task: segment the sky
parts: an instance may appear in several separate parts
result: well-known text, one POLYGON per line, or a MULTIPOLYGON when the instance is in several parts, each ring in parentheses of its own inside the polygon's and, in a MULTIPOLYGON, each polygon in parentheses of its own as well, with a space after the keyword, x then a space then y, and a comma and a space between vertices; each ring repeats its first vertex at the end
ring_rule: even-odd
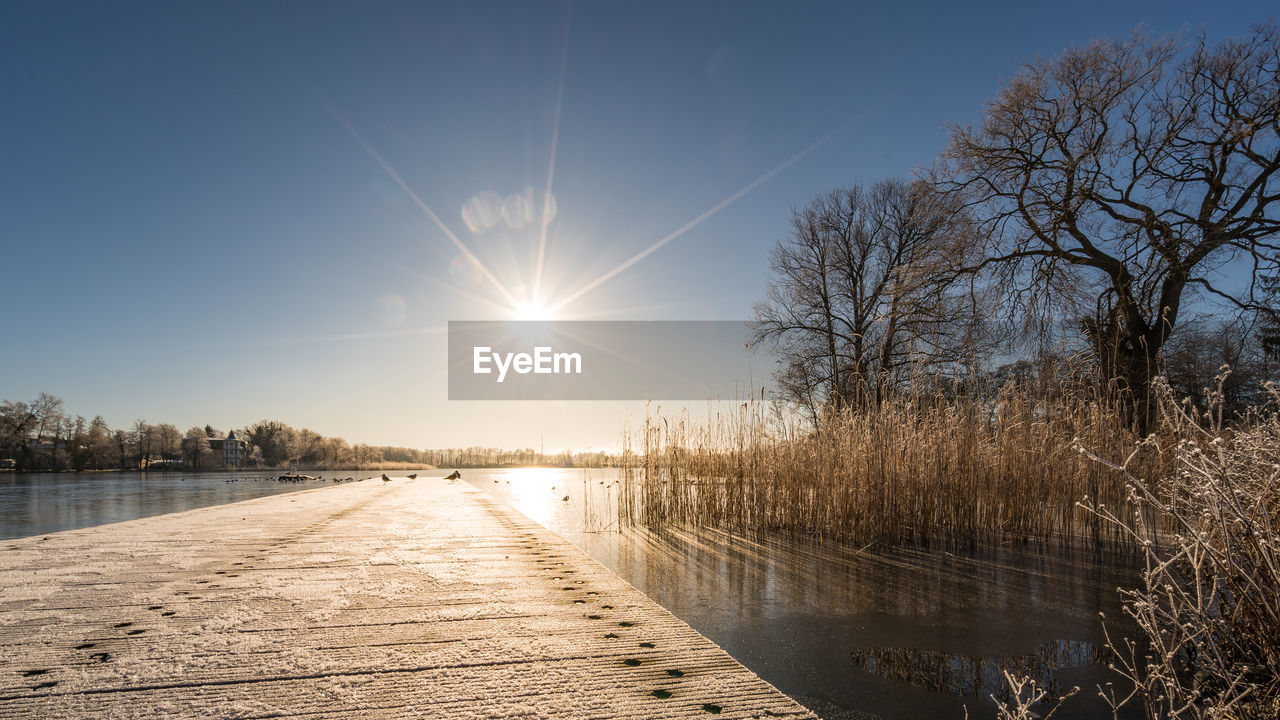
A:
POLYGON ((647 411, 642 403, 448 401, 444 330, 448 321, 535 318, 625 320, 743 320, 765 293, 770 248, 786 234, 790 211, 830 187, 906 176, 933 163, 952 123, 969 123, 1020 64, 1097 38, 1123 36, 1139 25, 1155 32, 1203 31, 1213 40, 1236 36, 1276 14, 1269 3, 1120 3, 392 2, 6 2, 0 13, 0 399, 28 400, 45 391, 63 398, 68 411, 126 426, 137 420, 232 428, 268 418, 357 442, 423 447, 481 446, 612 449, 647 411))

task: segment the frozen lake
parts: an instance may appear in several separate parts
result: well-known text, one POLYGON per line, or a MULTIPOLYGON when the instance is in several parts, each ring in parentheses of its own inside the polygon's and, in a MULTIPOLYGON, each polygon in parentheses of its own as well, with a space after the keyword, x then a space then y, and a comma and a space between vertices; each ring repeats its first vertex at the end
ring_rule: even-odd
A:
POLYGON ((619 529, 613 520, 620 472, 612 470, 513 469, 463 472, 463 478, 560 534, 712 640, 760 676, 830 720, 879 717, 888 719, 957 718, 993 718, 996 706, 986 698, 1003 690, 1001 668, 1018 671, 1057 691, 1082 688, 1054 718, 1088 719, 1111 714, 1096 696, 1095 685, 1113 680, 1101 655, 1100 611, 1116 622, 1122 615, 1115 587, 1133 581, 1133 569, 1093 554, 1038 553, 1013 549, 973 556, 928 552, 873 552, 784 540, 759 543, 713 531, 653 533, 637 529, 619 529))
MULTIPOLYGON (((237 472, 182 473, 102 472, 78 473, 0 473, 0 539, 23 537, 124 521, 295 491, 332 483, 326 482, 281 482, 275 479, 280 473, 259 471, 253 473, 237 472)), ((331 476, 362 476, 350 471, 336 471, 331 476)))
MULTIPOLYGON (((726 650, 754 672, 827 718, 938 718, 995 717, 988 695, 1001 690, 1000 668, 1019 671, 1060 692, 1078 684, 1083 690, 1054 717, 1083 719, 1109 714, 1095 697, 1094 685, 1111 680, 1100 651, 1099 611, 1116 621, 1122 616, 1115 586, 1132 582, 1133 570, 1093 554, 1039 553, 1013 549, 973 556, 916 552, 875 552, 790 541, 753 542, 711 531, 654 533, 616 525, 614 512, 620 472, 612 470, 509 469, 463 471, 463 478, 567 539, 726 650)), ((325 485, 331 482, 282 483, 258 473, 178 473, 0 474, 0 538, 22 537, 145 517, 325 485)), ((339 470, 333 477, 369 475, 339 470)))

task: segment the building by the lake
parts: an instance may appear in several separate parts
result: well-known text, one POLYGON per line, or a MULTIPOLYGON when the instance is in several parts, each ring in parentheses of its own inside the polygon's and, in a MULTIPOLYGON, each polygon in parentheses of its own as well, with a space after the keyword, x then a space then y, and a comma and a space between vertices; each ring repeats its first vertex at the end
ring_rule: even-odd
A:
POLYGON ((230 431, 226 438, 208 438, 211 451, 214 453, 213 462, 220 463, 224 467, 241 468, 244 460, 248 457, 248 444, 246 440, 237 438, 234 431, 230 431))

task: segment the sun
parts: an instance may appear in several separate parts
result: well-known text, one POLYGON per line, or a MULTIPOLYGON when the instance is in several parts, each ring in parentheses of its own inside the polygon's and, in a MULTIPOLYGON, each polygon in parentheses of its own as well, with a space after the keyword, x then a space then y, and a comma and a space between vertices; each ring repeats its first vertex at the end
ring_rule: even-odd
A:
POLYGON ((534 300, 517 303, 513 308, 512 313, 515 319, 521 321, 547 321, 554 320, 554 312, 553 308, 549 307, 538 301, 534 300))

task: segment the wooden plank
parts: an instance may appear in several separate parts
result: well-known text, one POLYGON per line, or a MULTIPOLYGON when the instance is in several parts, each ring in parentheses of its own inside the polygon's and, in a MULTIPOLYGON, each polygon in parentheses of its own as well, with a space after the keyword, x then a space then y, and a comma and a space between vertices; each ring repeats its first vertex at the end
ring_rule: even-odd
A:
POLYGON ((726 653, 567 542, 470 486, 442 480, 398 478, 389 483, 365 481, 46 536, 0 542, 0 718, 161 717, 505 718, 510 717, 619 718, 816 717, 735 662, 726 653))

